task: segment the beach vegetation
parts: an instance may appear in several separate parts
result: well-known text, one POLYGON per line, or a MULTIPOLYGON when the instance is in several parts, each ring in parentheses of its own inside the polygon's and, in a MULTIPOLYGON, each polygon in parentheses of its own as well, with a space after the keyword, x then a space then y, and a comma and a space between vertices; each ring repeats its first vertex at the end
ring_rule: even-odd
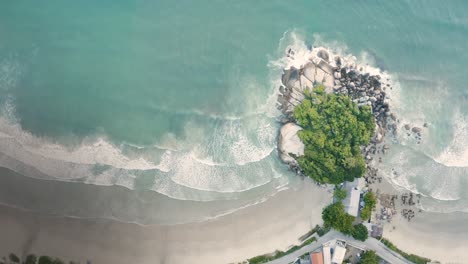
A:
POLYGON ((335 187, 334 192, 334 197, 337 201, 341 201, 345 199, 347 195, 347 191, 344 189, 339 187, 335 187))
POLYGON ((322 214, 322 218, 324 222, 324 226, 333 228, 345 234, 351 235, 353 228, 353 223, 355 219, 354 217, 350 215, 345 212, 343 204, 341 202, 337 202, 330 205, 323 209, 322 214))
POLYGON ((305 92, 305 99, 294 110, 294 116, 298 123, 303 129, 298 133, 299 137, 305 146, 304 155, 297 158, 298 163, 305 174, 320 183, 340 184, 345 181, 353 181, 355 177, 360 177, 364 175, 366 168, 365 162, 360 150, 360 146, 368 144, 375 128, 375 122, 370 107, 365 106, 359 107, 348 97, 344 95, 326 94, 323 85, 319 85, 313 89, 313 92, 305 92))
POLYGON ((383 238, 379 241, 381 242, 386 246, 395 252, 396 252, 402 256, 406 259, 416 264, 425 264, 431 262, 431 259, 427 258, 412 254, 409 254, 396 247, 395 245, 388 240, 384 238, 383 238))
POLYGON ((366 227, 362 224, 353 225, 355 218, 347 213, 346 212, 342 203, 341 202, 337 202, 330 205, 323 209, 322 214, 322 219, 324 222, 324 228, 333 228, 347 235, 351 235, 353 237, 358 240, 365 241, 368 236, 368 231, 366 227))
POLYGON ((368 191, 364 196, 364 200, 365 204, 362 210, 361 209, 360 215, 362 220, 367 220, 371 218, 372 212, 375 208, 377 203, 377 201, 376 197, 372 191, 368 191))
POLYGON ((367 227, 361 223, 356 225, 355 225, 353 229, 352 234, 353 238, 354 238, 361 241, 365 241, 368 237, 368 232, 367 227))
POLYGON ((376 253, 376 252, 372 250, 369 250, 362 253, 359 261, 358 264, 378 264, 379 262, 379 258, 376 253))

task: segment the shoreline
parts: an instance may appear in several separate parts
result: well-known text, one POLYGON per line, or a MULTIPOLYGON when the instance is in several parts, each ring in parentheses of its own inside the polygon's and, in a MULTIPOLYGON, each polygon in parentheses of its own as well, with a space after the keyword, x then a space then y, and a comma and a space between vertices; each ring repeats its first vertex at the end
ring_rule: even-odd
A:
MULTIPOLYGON (((395 210, 396 214, 392 215, 390 221, 382 221, 384 230, 383 237, 387 239, 400 249, 410 254, 414 254, 432 259, 432 261, 439 261, 442 263, 467 263, 466 258, 466 248, 468 248, 468 227, 466 224, 468 221, 468 213, 460 212, 441 213, 418 210, 417 203, 414 205, 403 204, 398 198, 395 202, 395 210), (402 214, 402 210, 412 209, 414 213, 410 219, 402 214)), ((384 177, 383 181, 371 183, 370 188, 384 195, 397 195, 401 199, 401 195, 410 192, 407 190, 398 190, 384 177)), ((382 208, 382 198, 379 198, 380 202, 373 215, 380 214, 380 208, 382 208)))
MULTIPOLYGON (((412 124, 405 124, 399 129, 402 124, 395 114, 391 110, 390 99, 385 95, 392 90, 393 83, 389 77, 381 72, 376 73, 368 70, 365 66, 356 64, 353 60, 347 61, 326 49, 319 47, 308 50, 307 62, 299 66, 293 65, 283 70, 282 85, 279 89, 277 108, 285 115, 278 142, 278 147, 282 160, 289 165, 290 169, 298 174, 304 174, 294 156, 304 155, 304 146, 298 138, 297 131, 302 129, 297 123, 293 114, 295 108, 305 97, 304 92, 310 92, 316 83, 322 83, 325 87, 325 93, 345 94, 359 106, 370 106, 376 125, 375 134, 368 145, 361 148, 367 167, 367 171, 364 177, 369 188, 377 191, 380 202, 373 214, 372 222, 379 225, 383 225, 384 230, 383 237, 390 240, 395 246, 408 253, 430 258, 434 261, 441 261, 445 263, 466 263, 465 251, 468 246, 467 228, 468 214, 462 213, 432 213, 419 210, 420 197, 409 190, 405 191, 399 190, 391 183, 390 179, 378 173, 379 169, 376 163, 380 163, 390 147, 385 139, 386 134, 396 136, 399 132, 414 136, 419 144, 422 139, 422 130, 427 127, 426 123, 416 126, 412 124)), ((286 55, 294 61, 295 51, 290 48, 286 55)))
POLYGON ((67 261, 71 260, 85 262, 89 259, 94 263, 178 263, 182 262, 197 263, 224 263, 241 262, 251 257, 278 249, 282 250, 300 242, 299 238, 316 225, 321 223, 321 209, 331 201, 331 194, 324 189, 316 186, 312 181, 305 179, 297 189, 290 189, 280 192, 263 203, 251 206, 228 215, 200 223, 183 224, 171 226, 167 225, 142 226, 135 224, 116 222, 111 220, 83 219, 43 215, 0 205, 0 233, 2 237, 0 244, 0 255, 4 256, 11 252, 21 255, 28 253, 55 256, 67 261))

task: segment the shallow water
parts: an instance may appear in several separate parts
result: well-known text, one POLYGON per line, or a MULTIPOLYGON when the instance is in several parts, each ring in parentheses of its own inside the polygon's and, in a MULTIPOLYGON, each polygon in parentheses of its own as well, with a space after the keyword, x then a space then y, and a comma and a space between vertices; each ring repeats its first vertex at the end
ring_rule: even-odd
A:
MULTIPOLYGON (((468 186, 468 94, 465 64, 468 59, 468 36, 467 3, 430 1, 352 1, 301 1, 293 4, 282 1, 257 2, 241 1, 230 2, 220 1, 132 1, 48 1, 39 6, 32 5, 29 1, 0 2, 0 151, 0 165, 28 177, 70 182, 66 185, 81 191, 83 183, 108 186, 122 186, 134 192, 114 213, 120 220, 146 223, 161 221, 143 209, 133 211, 130 219, 123 216, 129 209, 141 206, 156 207, 155 203, 170 203, 172 208, 186 201, 208 202, 229 201, 222 206, 215 205, 204 213, 170 217, 172 223, 201 220, 260 201, 284 188, 295 188, 300 182, 279 163, 275 147, 279 113, 275 109, 275 93, 279 83, 285 47, 295 44, 327 46, 343 54, 354 54, 361 61, 387 71, 396 81, 392 104, 402 123, 426 124, 421 144, 400 133, 382 165, 382 171, 396 184, 424 194, 423 209, 438 211, 468 211, 468 197, 464 191, 468 186), (141 191, 166 198, 147 203, 136 198, 141 191)), ((89 207, 89 202, 74 203, 75 210, 46 207, 45 211, 83 217, 109 217, 104 208, 111 195, 97 197, 103 209, 89 207)), ((0 202, 31 209, 41 209, 30 200, 18 198, 0 202)))

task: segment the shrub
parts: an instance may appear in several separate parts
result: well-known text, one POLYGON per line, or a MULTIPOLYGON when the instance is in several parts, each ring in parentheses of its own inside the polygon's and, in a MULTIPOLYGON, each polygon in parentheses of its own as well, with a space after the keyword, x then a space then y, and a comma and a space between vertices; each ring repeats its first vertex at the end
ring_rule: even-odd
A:
POLYGON ((352 232, 352 236, 356 239, 361 241, 365 241, 368 237, 368 231, 366 227, 362 224, 358 224, 356 225, 355 225, 352 232))
POLYGON ((322 218, 324 222, 324 227, 330 227, 335 229, 345 234, 351 234, 353 227, 352 225, 355 218, 345 212, 343 204, 341 202, 337 202, 330 205, 325 208, 322 212, 322 218))
POLYGON ((373 192, 370 191, 366 193, 364 197, 365 206, 364 207, 361 211, 360 215, 363 220, 368 220, 371 216, 373 210, 375 209, 377 202, 375 195, 374 196, 373 192))
POLYGON ((360 260, 359 260, 358 264, 378 264, 379 262, 379 257, 377 256, 375 251, 369 250, 370 251, 365 251, 361 256, 360 260))
POLYGON ((335 187, 334 193, 334 197, 339 201, 341 201, 345 199, 347 195, 347 194, 346 190, 341 188, 335 187))

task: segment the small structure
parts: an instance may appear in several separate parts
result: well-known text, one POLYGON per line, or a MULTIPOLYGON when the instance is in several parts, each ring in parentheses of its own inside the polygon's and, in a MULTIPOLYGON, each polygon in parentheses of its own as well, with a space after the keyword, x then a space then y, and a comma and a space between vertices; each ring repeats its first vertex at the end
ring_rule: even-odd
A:
POLYGON ((333 264, 339 264, 343 263, 344 258, 346 253, 346 243, 342 241, 337 241, 334 249, 333 256, 331 262, 333 264))
POLYGON ((370 233, 371 237, 378 238, 382 237, 383 233, 383 227, 381 226, 376 225, 372 225, 372 226, 371 230, 372 229, 370 233))
POLYGON ((347 196, 342 202, 344 206, 346 212, 351 215, 357 217, 359 212, 359 207, 360 197, 361 191, 364 186, 364 179, 362 178, 357 178, 352 182, 347 182, 343 185, 347 191, 347 196))
POLYGON ((330 246, 326 245, 323 245, 322 249, 323 255, 323 264, 331 264, 331 255, 330 246))
POLYGON ((310 256, 311 264, 324 264, 323 255, 323 253, 321 252, 314 252, 310 254, 310 256))

